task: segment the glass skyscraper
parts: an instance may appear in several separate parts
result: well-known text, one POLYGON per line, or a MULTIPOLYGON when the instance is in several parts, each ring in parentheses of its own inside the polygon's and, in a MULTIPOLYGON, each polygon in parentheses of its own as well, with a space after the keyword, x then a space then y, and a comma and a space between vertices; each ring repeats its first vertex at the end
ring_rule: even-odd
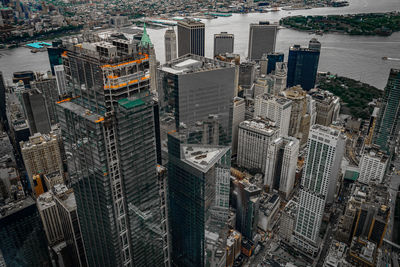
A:
POLYGON ((394 142, 396 142, 396 138, 398 137, 400 129, 400 69, 391 69, 388 81, 386 86, 384 90, 384 94, 382 102, 380 107, 379 114, 376 121, 375 130, 373 138, 373 143, 379 146, 381 150, 382 150, 390 154, 393 147, 394 142))
POLYGON ((99 36, 81 36, 78 44, 65 43, 62 57, 66 75, 67 84, 72 90, 73 96, 60 101, 57 107, 65 148, 68 158, 68 169, 76 198, 79 218, 89 266, 168 266, 164 262, 163 249, 168 241, 163 238, 165 235, 161 227, 161 214, 157 173, 154 119, 154 101, 149 89, 149 60, 148 47, 145 42, 138 43, 115 38, 100 40, 99 36))

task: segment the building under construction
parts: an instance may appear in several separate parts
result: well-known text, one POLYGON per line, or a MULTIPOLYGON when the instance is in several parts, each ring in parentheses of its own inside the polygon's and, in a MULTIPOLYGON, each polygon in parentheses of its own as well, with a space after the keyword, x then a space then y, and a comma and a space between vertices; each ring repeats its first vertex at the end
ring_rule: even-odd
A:
POLYGON ((153 99, 149 89, 150 83, 149 71, 148 36, 142 37, 142 42, 129 41, 108 36, 101 38, 97 35, 86 34, 82 36, 64 41, 62 54, 68 90, 72 92, 72 97, 59 101, 57 109, 68 160, 68 170, 71 176, 71 182, 75 192, 80 224, 89 266, 169 266, 169 259, 164 257, 163 250, 168 244, 167 236, 163 232, 160 208, 160 195, 157 175, 153 99))

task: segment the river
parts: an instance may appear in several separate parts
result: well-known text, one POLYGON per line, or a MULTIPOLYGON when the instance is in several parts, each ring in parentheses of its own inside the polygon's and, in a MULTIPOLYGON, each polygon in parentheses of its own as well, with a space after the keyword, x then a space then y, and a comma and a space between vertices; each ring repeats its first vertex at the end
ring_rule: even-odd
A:
MULTIPOLYGON (((384 56, 391 58, 400 58, 400 32, 395 33, 388 37, 374 36, 352 36, 336 34, 326 34, 320 36, 288 29, 280 29, 277 38, 276 51, 285 52, 285 60, 287 60, 288 48, 294 44, 307 45, 312 36, 318 38, 322 45, 319 67, 319 71, 329 72, 362 81, 382 89, 386 84, 390 68, 400 68, 400 61, 382 60, 384 56)), ((260 20, 279 21, 282 17, 298 15, 321 15, 400 11, 400 0, 350 0, 350 6, 339 8, 321 8, 263 13, 239 14, 234 14, 230 17, 207 20, 203 20, 206 26, 206 56, 211 57, 213 53, 213 34, 225 31, 235 34, 234 52, 240 54, 243 60, 247 55, 249 30, 249 23, 256 23, 260 20)), ((49 67, 47 53, 41 52, 34 54, 27 48, 20 47, 15 49, 0 51, 0 69, 9 80, 13 72, 24 70, 47 71, 49 67)), ((163 36, 166 29, 147 29, 150 37, 155 46, 157 58, 162 64, 165 60, 163 36)))

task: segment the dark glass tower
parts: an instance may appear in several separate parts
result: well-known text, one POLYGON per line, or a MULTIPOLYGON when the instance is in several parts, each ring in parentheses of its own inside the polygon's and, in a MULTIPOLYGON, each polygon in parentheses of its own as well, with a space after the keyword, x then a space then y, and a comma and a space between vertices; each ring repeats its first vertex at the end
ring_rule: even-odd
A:
POLYGON ((204 56, 205 46, 205 27, 204 23, 195 20, 189 19, 178 22, 178 57, 188 54, 193 54, 201 56, 204 56))
POLYGON ((63 62, 66 74, 67 86, 73 88, 73 97, 60 101, 57 108, 66 152, 68 156, 68 168, 77 203, 79 218, 89 266, 165 266, 163 251, 166 242, 162 228, 157 174, 154 120, 154 102, 150 93, 149 60, 148 48, 145 44, 118 39, 107 39, 100 42, 98 36, 85 36, 81 45, 65 44, 63 58, 63 62))
POLYGON ((52 42, 52 46, 47 48, 48 55, 51 69, 52 74, 55 75, 54 66, 63 64, 62 63, 62 59, 61 55, 63 51, 63 49, 61 46, 62 43, 61 40, 56 40, 52 42))
POLYGON ((391 69, 387 84, 385 88, 383 98, 376 123, 375 130, 373 138, 373 143, 377 145, 384 151, 390 153, 397 138, 399 134, 400 128, 400 69, 391 69))
POLYGON ((3 127, 7 129, 8 128, 6 109, 6 85, 4 79, 3 74, 0 70, 0 123, 2 126, 3 127))
POLYGON ((267 70, 267 74, 269 74, 274 71, 275 71, 276 63, 279 62, 284 62, 284 54, 280 52, 277 52, 273 53, 268 53, 267 56, 268 61, 267 70))
MULTIPOLYGON (((320 53, 320 49, 310 48, 304 48, 299 45, 295 45, 289 49, 288 67, 287 82, 287 87, 293 87, 291 86, 301 85, 302 88, 307 91, 314 88, 317 74, 320 53)), ((313 42, 313 48, 316 42, 313 42)))

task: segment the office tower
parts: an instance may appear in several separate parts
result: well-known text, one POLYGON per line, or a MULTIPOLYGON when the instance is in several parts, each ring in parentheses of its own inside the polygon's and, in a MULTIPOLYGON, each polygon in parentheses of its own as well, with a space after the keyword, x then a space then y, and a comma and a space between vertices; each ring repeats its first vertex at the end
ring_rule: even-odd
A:
POLYGON ((39 214, 34 201, 31 197, 23 197, 22 186, 20 183, 21 190, 16 190, 15 193, 18 197, 6 205, 0 204, 0 246, 6 266, 50 266, 51 264, 48 253, 46 240, 39 214))
POLYGON ((161 66, 159 70, 160 78, 160 89, 158 93, 161 110, 164 113, 173 113, 175 117, 176 129, 184 123, 188 127, 192 126, 197 122, 207 120, 210 116, 217 117, 221 125, 220 134, 220 140, 219 144, 230 144, 231 140, 232 122, 232 101, 235 88, 235 66, 232 64, 202 57, 194 55, 188 55, 176 59, 161 66))
MULTIPOLYGON (((54 78, 50 78, 38 77, 35 81, 31 82, 31 88, 34 89, 38 89, 41 93, 45 101, 46 105, 45 104, 46 107, 50 122, 51 126, 59 122, 58 121, 56 109, 56 103, 59 99, 59 94, 57 88, 57 80, 54 78)), ((60 66, 55 66, 56 75, 57 77, 57 68, 60 66)))
POLYGON ((58 66, 54 66, 54 71, 56 79, 58 95, 64 95, 67 93, 66 84, 66 80, 64 66, 62 65, 56 65, 58 66))
POLYGON ((7 124, 6 105, 6 85, 4 79, 3 74, 0 70, 0 121, 1 129, 8 129, 7 124))
POLYGON ((375 130, 373 138, 373 144, 378 145, 381 149, 387 153, 391 153, 399 134, 400 121, 400 69, 391 69, 387 84, 384 90, 384 94, 382 102, 380 108, 378 117, 376 121, 375 130))
POLYGON ((36 133, 40 133, 45 134, 49 133, 51 129, 50 126, 50 122, 45 101, 44 97, 38 89, 29 89, 22 93, 23 103, 31 134, 32 136, 36 133))
POLYGON ((267 55, 268 54, 264 53, 261 58, 259 62, 260 68, 260 73, 261 77, 262 75, 266 75, 268 74, 267 70, 268 72, 268 60, 267 55))
POLYGON ((295 86, 287 89, 281 93, 284 97, 292 101, 292 105, 290 117, 289 130, 289 136, 293 136, 300 140, 300 147, 306 144, 308 137, 309 130, 310 126, 310 120, 311 116, 308 112, 307 93, 299 86, 295 86))
POLYGON ((177 131, 168 135, 168 152, 169 156, 168 167, 168 179, 171 238, 172 249, 171 254, 173 266, 225 266, 226 250, 227 225, 229 210, 230 162, 230 147, 192 144, 187 144, 177 131))
POLYGON ((276 65, 279 62, 284 62, 284 53, 280 52, 274 52, 272 53, 268 53, 267 56, 268 61, 267 70, 267 74, 273 73, 275 71, 276 65))
MULTIPOLYGON (((144 24, 144 28, 140 44, 141 44, 141 47, 147 50, 149 54, 149 64, 150 84, 150 91, 152 92, 156 92, 157 88, 157 63, 155 51, 154 46, 151 41, 149 36, 147 33, 146 24, 144 24)), ((129 41, 123 41, 128 45, 129 41)))
POLYGON ((13 75, 12 81, 13 83, 17 83, 20 81, 22 81, 25 87, 26 88, 30 88, 30 82, 35 80, 35 75, 33 71, 21 71, 19 72, 14 72, 13 75))
POLYGON ((270 53, 275 52, 277 30, 278 24, 271 24, 267 21, 260 21, 259 24, 253 24, 255 23, 250 24, 249 40, 248 55, 249 60, 259 61, 264 53, 270 53))
POLYGON ((320 51, 321 49, 321 44, 316 38, 312 38, 309 42, 309 49, 312 49, 320 51))
POLYGON ((333 128, 323 126, 316 124, 311 127, 308 140, 306 161, 301 182, 299 207, 295 230, 295 235, 293 235, 293 242, 302 249, 312 254, 318 251, 318 241, 319 232, 324 212, 325 204, 333 202, 338 177, 345 147, 345 138, 340 131, 333 128))
POLYGON ((296 218, 298 211, 298 206, 297 199, 294 198, 289 201, 286 205, 282 211, 281 216, 280 222, 279 235, 284 241, 289 242, 290 242, 292 236, 295 228, 296 218))
POLYGON ((214 57, 218 55, 222 55, 228 53, 233 53, 234 49, 234 36, 233 34, 229 34, 226 32, 222 32, 219 34, 214 34, 214 57))
POLYGON ((76 202, 75 195, 72 189, 68 189, 64 184, 58 184, 51 188, 54 195, 54 201, 57 207, 57 210, 60 221, 63 234, 63 241, 66 245, 66 250, 68 253, 66 257, 64 255, 63 260, 65 262, 69 262, 73 266, 87 266, 87 263, 85 251, 78 215, 76 202))
POLYGON ((178 22, 177 30, 178 32, 178 57, 185 56, 183 55, 190 54, 204 56, 205 46, 205 26, 202 22, 191 19, 187 19, 178 22))
POLYGON ((166 30, 164 37, 165 52, 166 62, 168 62, 171 60, 175 59, 177 56, 177 49, 176 36, 175 32, 173 28, 170 28, 166 30))
POLYGON ((290 120, 291 115, 292 101, 283 97, 275 96, 267 94, 263 94, 256 97, 254 103, 254 118, 259 117, 273 121, 274 121, 276 125, 279 129, 281 136, 288 136, 290 120))
POLYGON ((275 190, 279 191, 286 199, 288 199, 293 189, 294 185, 296 171, 297 165, 297 161, 299 153, 299 142, 296 138, 292 137, 279 137, 271 143, 268 148, 265 175, 264 181, 264 185, 267 185, 270 191, 275 190))
POLYGON ((274 75, 274 85, 273 94, 277 95, 284 90, 285 90, 287 82, 287 64, 284 62, 278 62, 277 64, 276 62, 276 67, 274 75))
POLYGON ((300 45, 295 45, 289 48, 288 66, 287 83, 287 87, 291 87, 293 86, 300 85, 304 90, 308 91, 314 88, 317 74, 320 52, 320 50, 312 49, 308 48, 300 47, 300 45))
POLYGON ((255 79, 255 64, 251 62, 244 62, 240 64, 239 69, 239 81, 238 83, 240 87, 248 89, 251 87, 255 79))
POLYGON ((276 127, 274 122, 268 120, 260 119, 256 119, 252 120, 247 120, 239 124, 238 148, 237 157, 237 162, 238 166, 250 169, 254 169, 260 172, 264 172, 265 170, 267 155, 268 148, 272 141, 279 137, 280 133, 280 129, 276 127))
POLYGON ((245 237, 250 240, 253 240, 254 235, 257 233, 258 213, 260 202, 262 189, 251 183, 246 180, 236 180, 233 182, 234 186, 234 191, 236 202, 236 229, 245 237))
POLYGON ((381 151, 376 147, 365 147, 360 161, 360 175, 358 181, 365 184, 373 183, 377 184, 382 183, 385 175, 386 169, 388 162, 388 156, 382 151, 381 151))
POLYGON ((37 133, 34 135, 29 137, 29 141, 20 143, 21 150, 24 163, 31 186, 32 190, 34 187, 33 176, 39 174, 46 174, 51 173, 56 171, 63 172, 62 158, 61 157, 60 149, 57 137, 53 132, 47 134, 43 134, 37 133))
POLYGON ((161 217, 159 203, 159 189, 157 180, 153 98, 150 93, 149 58, 148 43, 132 42, 110 37, 99 42, 89 36, 81 36, 79 44, 65 43, 63 59, 67 82, 74 88, 72 97, 59 101, 57 107, 65 149, 68 156, 68 169, 75 196, 85 250, 89 266, 163 266, 163 231, 161 227, 161 217), (86 73, 84 81, 81 73, 86 73))
POLYGON ((53 41, 52 42, 52 46, 48 47, 47 46, 47 51, 49 59, 51 70, 52 74, 55 75, 55 71, 54 67, 58 65, 62 65, 62 59, 61 54, 63 53, 62 42, 61 40, 55 40, 53 41))
POLYGON ((63 236, 62 227, 59 216, 56 204, 54 201, 52 192, 47 192, 40 195, 37 199, 36 204, 43 224, 49 246, 51 247, 56 244, 63 240, 63 236))
POLYGON ((244 99, 239 97, 235 97, 233 103, 233 110, 232 131, 232 153, 234 156, 237 152, 238 138, 239 124, 245 120, 245 114, 246 106, 245 101, 244 99))
POLYGON ((330 92, 321 90, 311 91, 310 94, 315 103, 316 111, 316 116, 315 123, 321 125, 328 126, 332 124, 332 122, 337 120, 339 115, 340 109, 340 101, 339 97, 335 96, 330 92))

